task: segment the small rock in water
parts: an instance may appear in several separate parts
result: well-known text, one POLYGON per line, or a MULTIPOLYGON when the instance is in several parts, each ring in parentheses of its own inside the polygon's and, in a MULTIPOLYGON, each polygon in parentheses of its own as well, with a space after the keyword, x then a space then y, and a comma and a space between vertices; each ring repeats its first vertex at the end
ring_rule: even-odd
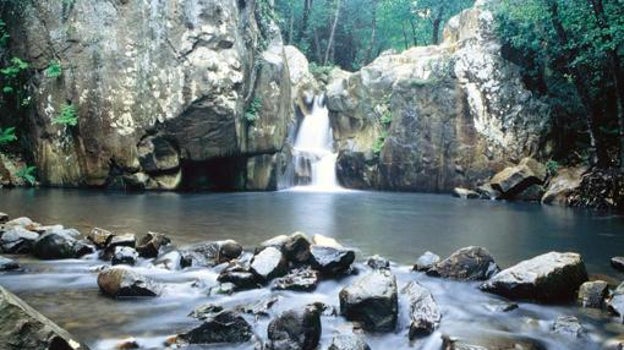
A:
POLYGON ((73 249, 75 258, 80 258, 86 255, 91 254, 95 252, 95 246, 91 245, 89 241, 85 240, 79 240, 74 242, 73 249))
POLYGON ((445 350, 531 350, 547 350, 547 347, 538 340, 521 336, 510 336, 499 334, 489 334, 471 334, 468 336, 457 337, 446 335, 442 335, 442 345, 440 349, 445 350))
POLYGON ((249 341, 253 334, 253 330, 250 324, 244 318, 234 311, 226 310, 204 320, 201 325, 189 331, 178 336, 179 340, 192 344, 234 343, 241 343, 249 341))
POLYGON ((559 316, 554 322, 551 330, 555 333, 574 338, 579 338, 583 336, 585 332, 584 328, 576 317, 572 316, 559 316))
POLYGON ((273 295, 270 295, 257 301, 246 305, 241 305, 237 307, 237 310, 247 314, 251 314, 258 317, 268 317, 269 315, 268 309, 270 309, 278 302, 279 298, 273 295))
POLYGON ((353 334, 345 334, 341 335, 337 335, 333 337, 330 345, 328 350, 371 350, 370 346, 365 341, 364 337, 353 334))
POLYGON ((334 276, 342 274, 349 270, 355 258, 355 251, 344 248, 339 248, 328 246, 312 245, 310 249, 312 258, 312 267, 325 275, 334 276))
POLYGON ((9 215, 3 212, 0 212, 0 224, 4 224, 8 222, 10 217, 9 216, 9 215))
POLYGON ((409 340, 430 335, 438 326, 441 319, 441 314, 437 304, 429 290, 423 287, 416 282, 411 281, 401 290, 401 294, 406 297, 410 306, 410 315, 411 321, 409 329, 409 340))
POLYGON ((131 233, 124 233, 126 234, 113 235, 108 242, 107 246, 107 250, 118 246, 124 246, 134 248, 136 244, 136 238, 135 234, 131 233))
POLYGON ((214 241, 202 242, 194 245, 183 251, 182 254, 185 258, 191 260, 193 266, 207 266, 211 267, 215 265, 227 262, 239 258, 243 251, 243 247, 237 242, 233 240, 226 240, 222 241, 214 241))
POLYGON ((93 243, 99 250, 105 248, 109 241, 113 237, 113 233, 104 229, 96 227, 92 229, 90 233, 87 235, 87 239, 93 243))
POLYGON ((519 308, 519 305, 515 303, 505 302, 500 301, 502 302, 493 302, 485 304, 484 307, 488 310, 492 312, 502 313, 503 312, 509 312, 515 310, 519 308))
POLYGON ((182 255, 178 250, 173 250, 158 257, 153 263, 153 265, 159 267, 174 271, 190 266, 190 262, 184 260, 182 255))
POLYGON ((117 265, 121 264, 130 265, 135 265, 137 260, 139 256, 138 252, 134 249, 130 247, 122 246, 117 246, 115 248, 111 262, 112 265, 117 265))
POLYGON ((375 255, 368 258, 366 264, 371 268, 375 270, 382 269, 389 269, 390 267, 390 261, 378 255, 375 255))
POLYGON ((610 298, 607 303, 608 309, 613 313, 620 317, 620 322, 624 324, 624 283, 621 283, 613 292, 610 298))
POLYGON ((273 281, 272 288, 276 290, 313 291, 318 284, 319 278, 319 273, 309 267, 305 267, 292 271, 285 276, 273 281))
POLYGON ((11 259, 6 258, 2 256, 0 256, 0 271, 6 271, 18 269, 20 267, 18 263, 11 259))
POLYGON ((439 262, 427 271, 427 275, 462 280, 486 280, 499 271, 499 269, 490 253, 485 248, 474 246, 470 246, 457 250, 447 258, 439 262))
POLYGON ((132 337, 119 341, 115 347, 116 349, 121 350, 139 349, 141 347, 140 345, 135 338, 132 337))
POLYGON ((25 217, 19 217, 12 220, 5 222, 6 226, 19 226, 23 228, 27 226, 37 225, 39 225, 30 219, 31 218, 25 217))
POLYGON ((165 246, 171 243, 171 240, 163 234, 160 233, 148 232, 139 242, 136 249, 140 256, 146 258, 154 258, 158 256, 160 248, 165 246))
POLYGON ((609 291, 608 285, 607 281, 598 280, 594 281, 589 281, 582 284, 579 289, 577 300, 577 302, 580 306, 590 308, 602 308, 604 301, 608 295, 609 291))
POLYGON ((118 267, 114 267, 101 271, 98 275, 97 282, 100 289, 104 294, 114 298, 119 297, 136 297, 147 296, 151 297, 159 295, 161 287, 156 283, 152 281, 148 278, 130 270, 118 267))
POLYGON ((475 190, 480 196, 482 198, 493 200, 498 199, 502 197, 502 193, 499 191, 493 188, 491 184, 485 184, 476 188, 476 190, 475 190))
POLYGON ((288 265, 283 253, 277 248, 273 247, 268 247, 255 255, 251 260, 250 271, 257 275, 261 281, 267 282, 277 277, 280 277, 286 274, 288 265))
POLYGON ((376 332, 389 332, 393 331, 397 322, 398 304, 398 297, 396 281, 396 277, 387 270, 376 270, 362 277, 361 277, 341 290, 339 294, 341 314, 351 321, 360 322, 364 330, 376 332))
POLYGON ((46 233, 37 239, 33 246, 33 255, 40 259, 65 259, 74 258, 76 254, 74 247, 77 241, 71 236, 60 231, 56 231, 54 232, 46 233))
POLYGON ((619 271, 624 271, 624 257, 618 256, 614 257, 613 256, 610 260, 611 264, 612 267, 619 271))
POLYGON ((434 265, 440 261, 440 257, 437 255, 427 250, 424 254, 419 257, 413 267, 413 270, 418 271, 424 271, 428 270, 434 266, 434 265))
POLYGON ((456 187, 453 191, 453 195, 456 197, 463 199, 479 199, 481 196, 475 191, 463 188, 456 187))
POLYGON ((315 234, 312 240, 313 244, 320 246, 337 248, 339 249, 345 247, 333 238, 318 234, 315 234))
POLYGON ((309 262, 311 256, 310 249, 311 243, 308 237, 302 232, 296 232, 287 237, 288 239, 283 247, 283 251, 289 261, 295 264, 303 264, 309 262))
POLYGON ((223 311, 224 310, 222 306, 211 303, 207 303, 198 307, 189 314, 189 316, 197 319, 202 320, 208 319, 223 311))
POLYGON ((27 230, 20 226, 14 226, 5 231, 0 237, 0 252, 11 254, 31 253, 34 242, 40 237, 37 233, 27 230))
POLYGON ((259 288, 260 284, 258 280, 256 275, 249 270, 249 268, 235 262, 233 262, 221 272, 216 281, 223 283, 232 283, 236 288, 236 290, 243 290, 259 288))
POLYGON ((322 331, 319 310, 313 305, 308 305, 302 310, 290 310, 285 312, 270 322, 267 329, 269 342, 268 347, 273 350, 289 350, 293 349, 308 350, 313 350, 317 348, 322 331))

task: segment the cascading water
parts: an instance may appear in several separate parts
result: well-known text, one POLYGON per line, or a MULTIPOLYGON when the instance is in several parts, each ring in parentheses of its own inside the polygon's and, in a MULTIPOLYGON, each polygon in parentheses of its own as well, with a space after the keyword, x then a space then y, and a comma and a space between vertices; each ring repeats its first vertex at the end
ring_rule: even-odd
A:
POLYGON ((310 111, 304 116, 297 134, 293 150, 294 154, 295 184, 302 186, 306 189, 313 190, 328 191, 340 189, 336 177, 335 169, 337 154, 333 149, 332 131, 330 125, 328 111, 324 103, 324 96, 315 96, 311 104, 310 111))

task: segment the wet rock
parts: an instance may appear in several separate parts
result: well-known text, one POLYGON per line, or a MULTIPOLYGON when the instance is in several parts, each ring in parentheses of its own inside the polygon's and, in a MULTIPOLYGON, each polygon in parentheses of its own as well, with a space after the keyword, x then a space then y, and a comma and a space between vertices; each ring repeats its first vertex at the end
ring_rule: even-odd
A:
POLYGON ((579 289, 577 300, 577 302, 580 306, 590 308, 596 308, 600 309, 603 305, 605 300, 609 293, 608 282, 600 280, 594 281, 589 281, 582 284, 579 289))
POLYGON ((375 270, 382 269, 389 269, 390 267, 390 261, 378 255, 374 255, 374 256, 369 257, 366 262, 367 265, 371 268, 375 270))
POLYGON ((153 265, 159 267, 174 271, 182 269, 191 265, 191 261, 185 260, 182 254, 178 250, 173 250, 158 257, 153 263, 153 265))
POLYGON ((348 286, 342 289, 339 294, 341 314, 351 321, 359 322, 364 330, 376 332, 390 332, 394 330, 397 320, 398 305, 396 277, 387 270, 377 270, 358 279, 348 286))
POLYGON ((136 238, 135 234, 131 233, 127 233, 123 234, 114 234, 109 240, 107 244, 107 249, 114 249, 114 247, 120 246, 124 246, 134 248, 136 244, 136 238))
POLYGON ((333 337, 330 345, 328 350, 371 350, 370 346, 368 345, 363 337, 356 335, 343 334, 345 335, 337 335, 333 337))
POLYGON ((76 241, 73 237, 60 231, 61 232, 53 232, 44 234, 33 244, 33 255, 40 259, 65 259, 74 258, 76 254, 74 248, 76 241))
POLYGON ((120 341, 115 345, 115 349, 118 350, 140 349, 141 347, 137 340, 135 338, 131 337, 130 338, 124 339, 120 341))
POLYGON ((244 313, 253 315, 257 317, 269 317, 269 310, 278 302, 279 298, 273 295, 270 295, 266 297, 254 302, 244 305, 239 305, 236 309, 244 313))
POLYGON ((437 304, 429 290, 423 287, 416 282, 411 281, 401 290, 401 294, 406 298, 410 308, 410 316, 409 339, 411 340, 429 335, 434 332, 439 325, 441 318, 441 314, 437 304))
POLYGON ((624 283, 622 283, 614 290, 610 298, 607 302, 608 309, 613 313, 620 317, 620 322, 624 324, 624 283))
POLYGON ((34 222, 34 221, 27 217, 20 217, 13 219, 5 223, 6 226, 11 227, 19 226, 23 228, 27 227, 28 226, 38 226, 38 224, 34 222))
POLYGON ((492 312, 500 313, 509 312, 515 310, 519 308, 519 305, 515 303, 505 302, 491 302, 484 305, 486 309, 492 312))
POLYGON ((324 246, 313 244, 310 249, 312 260, 312 267, 324 274, 330 276, 336 276, 348 271, 355 258, 355 252, 352 250, 344 248, 339 248, 328 246, 324 246))
POLYGON ((531 202, 535 202, 540 201, 543 196, 545 192, 543 186, 536 184, 530 186, 514 196, 514 200, 526 201, 531 202))
POLYGON ((156 283, 152 281, 148 278, 128 269, 117 267, 112 268, 101 271, 98 275, 97 282, 100 289, 105 295, 115 298, 120 297, 137 297, 146 296, 151 297, 159 295, 161 287, 156 283))
POLYGON ((139 254, 134 248, 123 246, 117 246, 115 248, 111 262, 112 265, 117 265, 121 264, 130 265, 135 265, 138 259, 139 254))
POLYGON ((541 200, 542 204, 549 204, 566 206, 569 205, 569 197, 580 187, 583 173, 587 172, 587 168, 583 167, 579 167, 577 168, 567 168, 559 169, 556 176, 549 181, 549 185, 546 190, 546 191, 541 200))
POLYGON ((573 299, 580 285, 588 279, 584 263, 579 254, 573 253, 550 252, 522 262, 502 271, 483 284, 479 287, 485 291, 497 294, 513 299, 527 299, 545 302, 560 302, 573 299))
POLYGON ((481 198, 480 194, 475 191, 463 188, 462 188, 457 187, 453 189, 453 196, 463 199, 477 199, 481 198))
POLYGON ((11 259, 1 256, 0 257, 0 271, 6 271, 18 269, 20 267, 18 263, 11 259))
POLYGON ((199 243, 192 246, 182 252, 183 256, 187 259, 191 260, 193 266, 212 266, 226 262, 228 262, 239 257, 243 251, 243 247, 237 242, 233 240, 224 240, 222 241, 211 241, 199 243))
POLYGON ((295 232, 289 236, 287 240, 282 249, 288 261, 292 262, 296 264, 303 264, 309 262, 310 258, 310 249, 311 243, 308 237, 304 233, 300 232, 295 232))
POLYGON ((249 341, 253 334, 252 328, 246 320, 236 312, 229 310, 225 310, 205 319, 201 325, 185 333, 179 335, 178 339, 191 344, 233 343, 241 343, 249 341))
POLYGON ((576 317, 572 316, 559 316, 554 322, 552 328, 553 333, 560 334, 568 337, 575 338, 581 338, 585 332, 584 328, 576 317))
POLYGON ((104 229, 96 227, 92 229, 90 233, 87 235, 87 239, 93 243, 99 250, 105 248, 109 241, 113 237, 113 233, 104 229))
POLYGON ((318 272, 308 267, 304 268, 300 268, 292 271, 285 276, 273 281, 272 288, 276 290, 311 291, 315 289, 319 280, 319 276, 318 272))
POLYGON ((91 245, 89 241, 83 240, 79 240, 75 241, 73 246, 74 256, 76 258, 80 258, 86 255, 88 255, 94 253, 96 249, 93 245, 91 245))
POLYGON ((222 306, 211 303, 207 303, 198 307, 189 314, 189 316, 200 320, 204 320, 209 319, 213 317, 224 310, 222 306))
POLYGON ((418 271, 424 271, 428 270, 434 266, 434 265, 440 261, 440 257, 436 254, 433 253, 427 250, 424 254, 419 257, 413 267, 413 270, 418 271))
POLYGON ((442 345, 441 349, 446 350, 513 350, 517 349, 528 350, 547 350, 547 347, 538 340, 526 337, 510 335, 507 336, 498 334, 482 334, 478 336, 457 337, 446 335, 442 335, 442 345))
POLYGON ((231 262, 230 265, 223 270, 221 272, 217 279, 221 283, 232 283, 235 287, 236 290, 243 290, 259 288, 261 281, 259 281, 257 275, 251 272, 248 267, 235 262, 231 262))
POLYGON ((38 234, 25 229, 20 226, 14 226, 5 231, 0 237, 0 252, 11 254, 30 253, 32 249, 34 242, 39 238, 38 234))
POLYGON ((461 280, 486 280, 499 271, 499 269, 490 253, 485 248, 474 246, 470 246, 458 250, 445 259, 437 263, 430 269, 426 273, 431 276, 449 278, 461 280))
POLYGON ((624 336, 620 335, 613 338, 607 339, 602 345, 602 349, 605 350, 620 350, 624 349, 624 336))
POLYGON ((315 234, 312 240, 313 244, 320 246, 330 247, 337 248, 344 248, 344 246, 338 242, 338 241, 333 238, 318 234, 315 234))
POLYGON ((136 246, 136 250, 141 257, 148 258, 154 258, 158 256, 160 248, 165 246, 171 243, 171 240, 163 234, 159 233, 152 232, 148 232, 145 236, 141 238, 138 245, 136 246))
POLYGON ((619 271, 623 271, 624 273, 624 257, 618 256, 610 258, 610 262, 612 267, 619 271))
POLYGON ((296 349, 305 350, 313 350, 317 348, 322 331, 319 310, 313 305, 308 305, 302 310, 290 310, 283 313, 269 323, 267 330, 269 342, 268 343, 268 349, 275 350, 292 350, 296 349))
POLYGON ((0 224, 4 224, 8 222, 10 217, 9 216, 9 215, 3 212, 0 212, 0 224))
POLYGON ((517 195, 533 185, 539 185, 543 183, 546 173, 545 167, 540 163, 531 158, 524 158, 517 166, 509 167, 494 175, 489 182, 493 188, 503 193, 503 197, 508 198, 513 198, 517 195))
POLYGON ((0 337, 3 349, 38 349, 61 350, 85 350, 89 348, 82 344, 66 331, 28 305, 22 300, 2 287, 0 285, 0 337))
POLYGON ((481 198, 493 200, 501 198, 502 194, 499 190, 493 188, 491 184, 487 183, 477 187, 475 190, 480 196, 481 198))
POLYGON ((255 255, 251 260, 250 271, 258 276, 261 281, 267 282, 275 278, 285 275, 287 271, 288 264, 283 254, 278 248, 272 247, 268 247, 255 255))

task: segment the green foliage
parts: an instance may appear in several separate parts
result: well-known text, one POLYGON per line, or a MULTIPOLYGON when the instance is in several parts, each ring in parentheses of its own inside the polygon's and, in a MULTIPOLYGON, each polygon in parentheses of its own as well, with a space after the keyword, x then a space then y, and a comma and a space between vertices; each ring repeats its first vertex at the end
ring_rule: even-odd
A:
POLYGON ((48 66, 45 71, 45 75, 50 78, 56 78, 61 76, 62 74, 62 68, 60 62, 57 60, 51 60, 48 66))
POLYGON ((379 156, 384 145, 388 135, 386 130, 385 132, 385 130, 381 132, 381 133, 377 138, 374 143, 372 147, 372 149, 373 153, 377 156, 379 156))
POLYGON ((32 186, 35 185, 36 181, 35 175, 36 167, 34 166, 25 166, 17 171, 15 175, 19 178, 24 180, 26 182, 32 186))
POLYGON ((28 63, 17 57, 13 57, 10 61, 10 65, 4 68, 0 69, 0 74, 9 79, 15 78, 22 72, 28 69, 29 66, 28 63))
POLYGON ((319 65, 314 62, 313 62, 309 64, 309 70, 312 75, 316 77, 321 76, 328 76, 330 73, 335 67, 332 65, 322 66, 324 65, 319 65))
POLYGON ((18 139, 17 138, 15 134, 15 127, 9 127, 4 129, 0 128, 0 146, 14 141, 18 139))
POLYGON ((393 119, 393 116, 391 112, 389 111, 387 111, 383 113, 380 119, 381 124, 386 127, 388 127, 391 123, 393 119))
POLYGON ((244 115, 245 120, 250 123, 254 123, 255 121, 259 119, 259 112, 261 111, 262 107, 262 102, 261 98, 257 97, 254 97, 247 109, 244 115))
POLYGON ((552 160, 548 160, 545 165, 546 167, 547 174, 552 177, 553 176, 557 175, 558 171, 560 167, 559 163, 557 161, 550 159, 552 160))
POLYGON ((6 23, 0 19, 0 47, 6 47, 7 44, 10 37, 6 29, 6 23))
POLYGON ((52 124, 58 124, 66 126, 77 126, 78 119, 75 106, 66 102, 61 108, 61 111, 58 116, 52 119, 52 124))

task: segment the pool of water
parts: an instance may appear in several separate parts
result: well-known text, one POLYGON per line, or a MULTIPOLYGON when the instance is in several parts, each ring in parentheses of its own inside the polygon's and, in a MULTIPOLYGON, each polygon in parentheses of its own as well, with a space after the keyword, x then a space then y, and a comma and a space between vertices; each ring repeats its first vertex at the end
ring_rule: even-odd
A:
MULTIPOLYGON (((371 337, 369 342, 373 348, 385 348, 390 344, 396 348, 438 348, 440 332, 451 333, 473 328, 483 332, 519 334, 539 339, 553 348, 575 348, 574 343, 548 335, 550 322, 559 314, 574 314, 582 319, 591 332, 591 343, 583 348, 596 346, 607 337, 624 331, 607 316, 593 314, 571 306, 548 307, 522 303, 519 310, 503 316, 495 315, 484 305, 497 302, 497 298, 477 291, 476 284, 438 280, 409 271, 409 267, 424 251, 430 250, 444 257, 461 247, 475 245, 487 247, 502 268, 551 250, 580 252, 589 272, 609 275, 618 281, 624 277, 609 267, 609 257, 624 254, 624 218, 587 211, 522 203, 462 200, 443 195, 346 191, 331 193, 288 191, 269 193, 234 193, 210 194, 148 193, 131 194, 108 192, 49 189, 33 190, 0 190, 0 210, 13 216, 26 216, 45 224, 61 223, 85 233, 96 226, 119 232, 134 232, 140 235, 149 231, 163 232, 169 235, 177 246, 208 240, 232 238, 249 247, 276 235, 299 231, 324 234, 360 250, 360 257, 379 254, 395 262, 399 285, 414 278, 431 289, 442 308, 444 316, 440 331, 426 341, 408 345, 402 333, 371 337)), ((104 263, 94 258, 88 259, 45 262, 19 257, 25 269, 21 272, 0 274, 0 284, 13 291, 46 315, 96 349, 110 349, 117 340, 126 336, 134 336, 157 349, 165 337, 189 327, 193 321, 186 316, 192 308, 209 300, 232 304, 261 298, 268 290, 248 291, 231 296, 207 297, 204 289, 196 287, 199 281, 206 285, 214 284, 215 272, 205 269, 173 272, 152 268, 147 261, 138 269, 167 285, 163 296, 150 300, 116 301, 101 296, 97 288, 95 269, 104 263)), ((273 313, 311 301, 324 301, 331 305, 338 305, 337 293, 349 279, 340 282, 326 281, 313 294, 279 293, 284 302, 278 303, 273 313)), ((323 348, 327 347, 332 332, 342 332, 344 325, 335 318, 323 320, 323 348)), ((261 319, 254 325, 260 337, 266 336, 266 320, 261 319)))

